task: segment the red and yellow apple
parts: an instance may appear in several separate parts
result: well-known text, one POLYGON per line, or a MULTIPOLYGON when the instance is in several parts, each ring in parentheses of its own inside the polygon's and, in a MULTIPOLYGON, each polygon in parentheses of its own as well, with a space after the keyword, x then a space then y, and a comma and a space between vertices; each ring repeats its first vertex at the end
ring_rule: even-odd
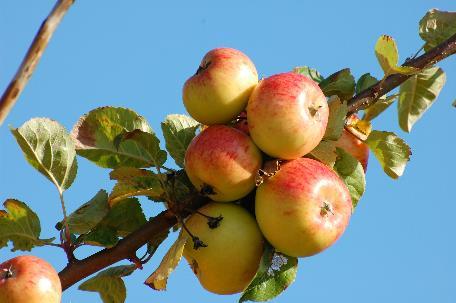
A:
POLYGON ((57 273, 51 265, 45 261, 35 256, 26 255, 13 258, 1 264, 0 265, 0 303, 61 303, 61 284, 57 273))
POLYGON ((214 125, 208 127, 195 137, 189 145, 186 151, 185 158, 185 170, 192 184, 201 192, 208 195, 213 201, 226 202, 233 201, 241 198, 245 196, 254 189, 256 175, 262 164, 262 154, 252 141, 249 136, 241 131, 225 125, 214 125))
POLYGON ((366 143, 362 141, 345 129, 344 129, 341 136, 336 143, 337 147, 341 148, 354 157, 360 162, 365 172, 367 171, 367 167, 369 154, 369 148, 366 143))
POLYGON ((223 218, 218 227, 213 229, 209 228, 206 218, 196 212, 186 222, 187 229, 207 245, 207 247, 194 248, 190 240, 186 244, 183 255, 189 263, 204 288, 214 293, 221 294, 231 294, 240 292, 245 289, 256 274, 263 251, 263 237, 253 216, 243 208, 231 203, 210 203, 199 209, 202 214, 215 217, 222 216, 223 218))
POLYGON ((279 251, 294 257, 304 257, 314 255, 329 247, 341 236, 349 222, 352 211, 352 201, 347 187, 334 171, 325 165, 315 160, 307 158, 299 158, 294 160, 283 163, 276 174, 263 182, 257 189, 255 200, 255 207, 256 219, 265 238, 279 251))
POLYGON ((252 93, 247 106, 247 118, 250 135, 258 147, 267 154, 273 157, 283 159, 295 159, 303 156, 315 148, 323 137, 327 124, 329 111, 326 98, 317 84, 310 79, 302 75, 294 73, 281 73, 260 81, 252 93))
POLYGON ((203 124, 209 125, 226 123, 234 119, 246 106, 248 99, 253 89, 258 84, 258 75, 255 67, 251 60, 244 54, 238 50, 230 48, 217 48, 210 51, 204 56, 196 74, 191 77, 185 82, 183 90, 183 98, 184 104, 189 114, 196 120, 203 124))

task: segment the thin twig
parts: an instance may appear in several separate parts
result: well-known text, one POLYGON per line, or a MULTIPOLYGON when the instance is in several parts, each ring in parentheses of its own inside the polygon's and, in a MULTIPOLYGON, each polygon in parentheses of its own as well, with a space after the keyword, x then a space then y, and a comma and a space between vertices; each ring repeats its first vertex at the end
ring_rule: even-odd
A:
POLYGON ((22 92, 27 83, 31 77, 44 51, 57 27, 68 10, 74 2, 74 0, 58 0, 54 7, 46 19, 42 24, 26 54, 18 70, 3 94, 0 99, 0 126, 1 126, 22 92))

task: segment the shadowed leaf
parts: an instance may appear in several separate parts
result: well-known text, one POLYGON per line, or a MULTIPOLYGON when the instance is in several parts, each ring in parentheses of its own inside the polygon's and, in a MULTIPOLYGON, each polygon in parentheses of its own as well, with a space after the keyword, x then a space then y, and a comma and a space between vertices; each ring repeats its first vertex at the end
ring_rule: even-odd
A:
POLYGON ((336 142, 331 140, 327 141, 328 140, 322 140, 317 147, 316 147, 307 155, 331 167, 333 167, 335 162, 337 158, 336 149, 336 142))
POLYGON ((293 70, 294 73, 300 74, 305 76, 309 78, 318 83, 319 83, 324 80, 324 77, 315 69, 311 68, 307 66, 302 66, 298 67, 295 67, 293 70))
POLYGON ((419 32, 420 36, 426 43, 424 46, 424 50, 427 51, 441 43, 449 38, 456 33, 456 12, 440 11, 436 9, 432 9, 426 13, 426 15, 419 21, 419 32))
POLYGON ((89 279, 82 283, 77 289, 87 291, 94 292, 98 292, 103 302, 104 303, 121 303, 125 302, 126 298, 126 288, 122 278, 129 275, 136 269, 136 265, 122 265, 120 266, 112 267, 102 271, 92 278, 89 279))
POLYGON ((431 106, 438 96, 445 83, 446 76, 442 69, 438 67, 432 67, 412 76, 400 86, 400 92, 398 106, 398 112, 399 124, 402 129, 407 132, 410 132, 413 126, 431 106))
POLYGON ((349 68, 345 68, 333 74, 321 81, 319 85, 325 95, 325 96, 329 97, 335 95, 336 95, 342 100, 347 100, 352 97, 355 91, 355 81, 353 76, 349 68))

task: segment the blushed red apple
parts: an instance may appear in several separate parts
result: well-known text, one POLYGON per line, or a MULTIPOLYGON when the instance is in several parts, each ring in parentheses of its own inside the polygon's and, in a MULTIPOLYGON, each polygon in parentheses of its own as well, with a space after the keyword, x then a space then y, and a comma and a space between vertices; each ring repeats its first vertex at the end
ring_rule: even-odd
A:
POLYGON ((263 182, 257 189, 255 200, 255 207, 256 219, 265 238, 278 250, 288 255, 296 257, 304 257, 314 255, 329 247, 341 236, 349 222, 352 211, 352 201, 347 187, 332 169, 315 160, 307 158, 299 158, 294 160, 283 163, 276 174, 263 182))
POLYGON ((336 146, 343 149, 357 159, 361 164, 365 172, 367 171, 368 160, 369 154, 369 148, 366 143, 362 141, 345 129, 344 129, 341 136, 336 143, 336 146))
POLYGON ((191 77, 185 82, 183 90, 183 98, 184 104, 189 114, 196 120, 203 124, 209 125, 226 123, 234 119, 245 107, 249 97, 253 89, 258 83, 258 75, 255 67, 251 60, 244 54, 238 50, 230 48, 217 48, 210 51, 204 56, 196 74, 191 77))
POLYGON ((256 175, 262 164, 262 154, 252 141, 249 136, 241 131, 225 125, 214 125, 208 127, 195 137, 189 145, 185 155, 185 170, 191 182, 197 189, 206 194, 214 201, 225 202, 237 200, 245 196, 254 189, 256 175))
POLYGON ((183 253, 203 287, 209 291, 219 294, 231 294, 240 292, 246 288, 254 276, 258 268, 263 251, 263 237, 254 218, 247 210, 233 203, 210 203, 200 208, 199 212, 205 215, 214 217, 223 216, 219 226, 213 229, 209 228, 206 218, 197 213, 193 214, 186 222, 187 229, 207 245, 196 250, 193 247, 191 241, 187 242, 183 253))
POLYGON ((51 265, 45 261, 35 256, 26 255, 16 257, 0 264, 0 303, 60 303, 61 299, 61 284, 57 273, 51 265))
POLYGON ((261 80, 250 97, 247 107, 247 118, 250 135, 258 147, 267 154, 273 157, 283 159, 295 159, 303 156, 314 149, 322 139, 327 125, 329 111, 326 98, 317 84, 310 79, 302 75, 294 73, 283 73, 261 80))

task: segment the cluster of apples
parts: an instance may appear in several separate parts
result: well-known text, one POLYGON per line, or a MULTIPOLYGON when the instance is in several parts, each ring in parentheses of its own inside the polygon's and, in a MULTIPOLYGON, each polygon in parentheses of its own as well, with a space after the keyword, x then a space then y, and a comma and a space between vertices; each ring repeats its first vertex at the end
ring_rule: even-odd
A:
MULTIPOLYGON (((204 206, 187 220, 185 231, 194 240, 194 246, 186 245, 184 255, 204 288, 217 294, 230 294, 240 292, 248 286, 257 271, 263 250, 264 238, 280 252, 293 257, 306 257, 319 253, 334 243, 346 229, 352 212, 352 201, 346 185, 332 169, 320 162, 305 156, 319 144, 325 133, 329 112, 327 100, 317 83, 302 75, 291 72, 274 75, 259 81, 257 71, 251 60, 240 51, 229 48, 218 48, 208 52, 204 57, 196 73, 186 81, 183 90, 184 105, 191 116, 205 126, 187 147, 185 158, 185 170, 192 184, 202 193, 214 201, 204 206), (236 203, 225 203, 238 201, 252 192, 255 191, 255 216, 236 203), (264 180, 258 184, 259 177, 264 180)), ((339 146, 354 151, 356 156, 366 165, 367 161, 365 149, 359 147, 354 136, 344 133, 339 146)))

